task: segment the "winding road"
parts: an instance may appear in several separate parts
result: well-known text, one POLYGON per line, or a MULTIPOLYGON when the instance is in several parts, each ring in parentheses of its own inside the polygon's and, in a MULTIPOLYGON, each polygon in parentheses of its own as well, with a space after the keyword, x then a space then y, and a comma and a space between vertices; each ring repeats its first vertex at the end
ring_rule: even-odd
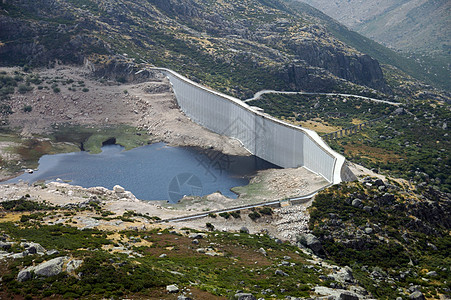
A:
POLYGON ((299 95, 318 95, 335 96, 352 97, 365 100, 397 106, 401 105, 401 103, 394 102, 367 97, 363 96, 350 94, 334 93, 324 93, 304 92, 300 91, 300 92, 279 91, 271 90, 263 90, 254 94, 254 96, 244 101, 246 103, 260 99, 262 95, 267 94, 278 94, 299 95))

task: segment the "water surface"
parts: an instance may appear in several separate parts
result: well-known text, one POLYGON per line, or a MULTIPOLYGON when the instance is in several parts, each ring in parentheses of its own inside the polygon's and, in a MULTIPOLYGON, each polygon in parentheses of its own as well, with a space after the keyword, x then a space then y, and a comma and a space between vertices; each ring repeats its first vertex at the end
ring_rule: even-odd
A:
POLYGON ((246 185, 249 181, 249 177, 255 174, 257 170, 278 167, 254 156, 245 157, 225 155, 219 152, 186 147, 172 147, 159 143, 124 151, 122 146, 116 145, 103 146, 101 154, 90 154, 85 151, 43 156, 39 161, 38 171, 31 174, 26 173, 5 183, 17 182, 21 180, 32 183, 40 180, 49 181, 59 178, 72 184, 86 187, 102 186, 111 189, 117 184, 132 192, 138 198, 144 200, 168 200, 175 203, 185 195, 193 195, 202 196, 218 191, 229 197, 236 198, 236 194, 230 191, 231 187, 246 185))

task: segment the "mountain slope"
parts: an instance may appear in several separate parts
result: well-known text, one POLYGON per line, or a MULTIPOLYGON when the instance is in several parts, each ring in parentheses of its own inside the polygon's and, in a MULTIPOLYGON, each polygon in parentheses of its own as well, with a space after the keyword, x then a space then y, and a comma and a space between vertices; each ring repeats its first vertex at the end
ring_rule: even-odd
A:
POLYGON ((436 0, 432 1, 420 0, 410 0, 396 1, 392 0, 364 1, 351 0, 345 1, 305 0, 303 1, 321 10, 337 20, 362 34, 393 48, 408 51, 429 51, 434 50, 449 51, 450 43, 449 37, 451 33, 451 22, 449 17, 451 13, 451 3, 446 0, 436 0))
POLYGON ((249 96, 255 91, 266 88, 297 90, 301 89, 330 91, 349 82, 370 87, 385 92, 389 91, 378 62, 335 39, 325 28, 309 21, 305 21, 300 14, 279 1, 259 1, 255 0, 218 2, 203 0, 169 0, 132 1, 72 0, 68 1, 52 0, 26 1, 2 1, 0 19, 1 65, 16 64, 46 65, 58 59, 64 62, 81 63, 87 56, 92 61, 102 61, 104 54, 124 53, 138 62, 145 62, 175 69, 213 87, 242 97, 249 96))
MULTIPOLYGON (((451 88, 450 67, 451 25, 451 2, 444 0, 429 1, 419 0, 394 1, 390 0, 368 1, 358 1, 354 0, 344 1, 303 0, 304 4, 296 0, 295 4, 303 9, 309 10, 307 3, 318 9, 347 26, 367 37, 362 45, 367 49, 366 52, 382 62, 395 65, 412 76, 449 91, 451 88), (376 48, 379 53, 382 47, 370 40, 370 38, 402 53, 393 52, 388 56, 392 57, 389 61, 385 61, 379 56, 375 55, 371 48, 376 48)), ((355 36, 355 33, 340 25, 332 25, 333 28, 341 27, 338 31, 345 32, 348 37, 344 41, 349 42, 349 36, 355 36)), ((318 13, 313 13, 329 24, 328 28, 336 35, 329 21, 318 13)), ((349 43, 361 51, 365 51, 353 42, 349 43)), ((362 41, 362 37, 355 39, 362 41)), ((381 52, 388 53, 387 49, 381 52)))
POLYGON ((449 76, 450 67, 447 61, 449 54, 435 53, 428 56, 413 53, 405 54, 394 51, 354 31, 350 30, 326 14, 303 2, 296 0, 288 2, 290 6, 297 10, 319 19, 336 38, 361 52, 366 53, 376 59, 381 63, 394 66, 413 77, 443 89, 451 90, 451 79, 449 76))

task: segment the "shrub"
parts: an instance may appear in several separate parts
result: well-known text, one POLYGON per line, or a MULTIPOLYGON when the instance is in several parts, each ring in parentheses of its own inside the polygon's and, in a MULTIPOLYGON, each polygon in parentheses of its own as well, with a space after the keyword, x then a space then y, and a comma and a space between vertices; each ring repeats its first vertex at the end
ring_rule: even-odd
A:
POLYGON ((269 207, 264 207, 260 209, 259 208, 259 212, 264 215, 272 215, 273 212, 271 208, 269 207))
POLYGON ((18 92, 24 94, 32 90, 34 88, 30 86, 25 84, 20 84, 18 87, 18 92))
POLYGON ((215 229, 214 225, 210 223, 206 223, 206 227, 209 231, 213 231, 215 229))
POLYGON ((230 218, 230 214, 226 212, 222 212, 224 213, 220 213, 219 216, 224 217, 222 218, 229 219, 230 218))
POLYGON ((230 215, 235 218, 241 218, 240 211, 233 211, 235 212, 231 212, 230 215))
POLYGON ((32 110, 32 106, 30 105, 26 105, 23 107, 23 111, 26 112, 31 112, 32 110))
POLYGON ((254 221, 262 216, 257 212, 255 211, 250 213, 249 214, 248 216, 254 221))
POLYGON ((60 88, 56 87, 54 87, 53 90, 54 93, 59 93, 61 91, 60 88))
POLYGON ((90 90, 87 88, 83 88, 82 91, 84 92, 88 92, 90 90))

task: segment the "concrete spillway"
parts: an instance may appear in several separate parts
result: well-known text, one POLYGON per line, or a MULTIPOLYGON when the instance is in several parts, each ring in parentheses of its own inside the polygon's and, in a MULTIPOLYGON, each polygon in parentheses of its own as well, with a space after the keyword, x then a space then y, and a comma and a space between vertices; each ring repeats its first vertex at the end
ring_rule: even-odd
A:
POLYGON ((193 121, 216 133, 238 139, 251 153, 274 164, 286 168, 298 167, 302 166, 322 176, 331 183, 338 183, 344 180, 342 176, 342 170, 345 166, 345 158, 331 149, 314 131, 292 125, 276 119, 253 108, 236 98, 223 94, 200 85, 171 70, 160 68, 154 68, 165 74, 170 80, 178 103, 182 111, 193 121))

